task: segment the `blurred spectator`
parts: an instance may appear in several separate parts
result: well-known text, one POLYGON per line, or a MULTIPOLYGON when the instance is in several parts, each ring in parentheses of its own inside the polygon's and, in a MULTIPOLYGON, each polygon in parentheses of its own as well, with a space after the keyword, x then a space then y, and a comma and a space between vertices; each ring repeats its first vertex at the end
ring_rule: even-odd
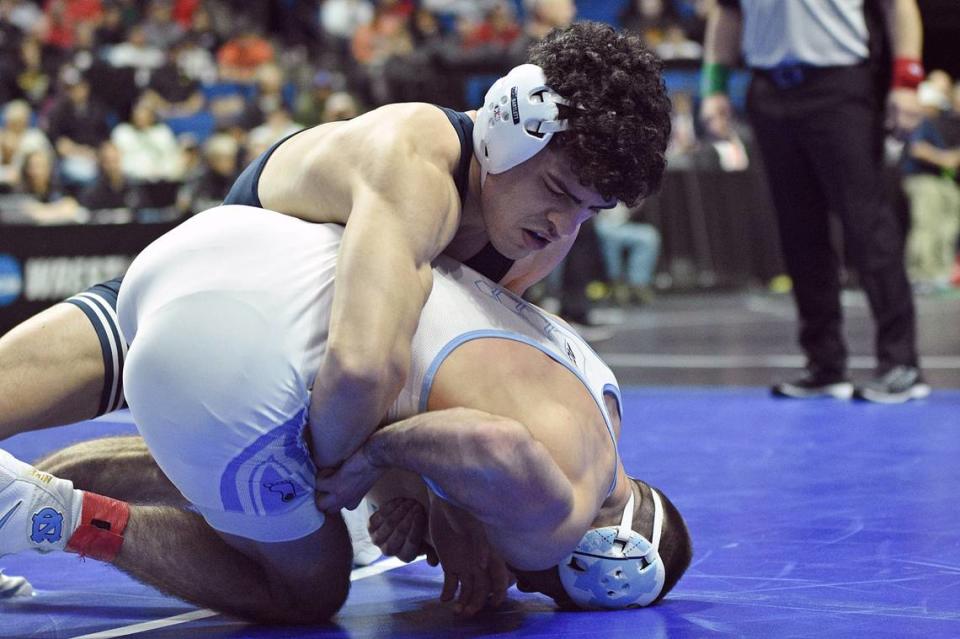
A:
MULTIPOLYGON (((938 95, 944 96, 945 101, 949 103, 949 97, 952 90, 952 80, 949 74, 944 71, 939 69, 935 69, 930 72, 923 84, 937 92, 938 95)), ((949 107, 942 107, 945 109, 949 107)))
POLYGON ((124 174, 130 179, 137 182, 174 182, 183 178, 184 164, 181 149, 169 127, 157 121, 156 114, 149 102, 144 99, 135 104, 131 116, 131 122, 118 123, 110 137, 120 152, 124 174))
POLYGON ((100 0, 46 0, 44 4, 44 19, 41 29, 44 42, 60 49, 67 50, 75 47, 76 29, 82 25, 89 23, 94 25, 99 22, 102 14, 102 8, 100 0))
POLYGON ((396 13, 392 13, 382 5, 378 5, 374 10, 372 21, 361 25, 355 30, 351 45, 351 49, 354 57, 358 62, 369 67, 383 64, 389 56, 409 54, 412 50, 412 39, 406 18, 396 13))
POLYGON ((151 104, 160 117, 164 118, 193 115, 204 107, 204 99, 199 82, 195 79, 190 78, 182 69, 175 59, 171 58, 161 67, 151 72, 149 82, 143 95, 151 104))
POLYGON ((19 48, 23 35, 23 30, 9 20, 14 6, 13 0, 0 0, 0 62, 7 58, 15 57, 19 48))
POLYGON ((516 20, 512 7, 505 2, 500 2, 492 7, 481 22, 471 28, 464 39, 463 46, 467 48, 490 45, 506 47, 513 43, 521 33, 520 27, 516 20))
POLYGON ((716 113, 706 114, 702 119, 704 126, 703 145, 699 148, 702 160, 701 164, 708 168, 718 168, 724 171, 743 171, 749 168, 750 162, 750 153, 747 142, 752 140, 748 127, 741 127, 734 123, 734 117, 719 117, 716 113))
POLYGON ((218 50, 217 57, 220 79, 226 81, 234 81, 247 83, 253 80, 258 69, 262 65, 274 61, 275 55, 273 47, 268 40, 261 35, 258 27, 253 23, 247 20, 242 20, 238 34, 229 40, 218 50))
POLYGON ((216 61, 211 51, 200 46, 196 34, 188 33, 175 46, 171 52, 172 57, 183 75, 192 80, 205 84, 212 84, 217 81, 218 71, 216 61))
POLYGON ((354 97, 348 93, 344 92, 336 92, 326 100, 322 116, 322 123, 347 120, 351 119, 357 116, 359 111, 358 105, 354 97))
POLYGON ((203 149, 203 159, 199 173, 186 184, 180 195, 182 211, 195 214, 220 204, 239 175, 239 146, 234 138, 226 134, 216 134, 207 140, 203 149))
POLYGON ((70 185, 88 183, 96 177, 96 147, 109 137, 106 109, 96 100, 92 98, 88 80, 76 69, 66 67, 61 76, 63 92, 57 99, 48 116, 47 131, 61 159, 61 174, 70 185))
POLYGON ((525 5, 527 12, 527 19, 524 26, 524 30, 528 37, 534 40, 539 40, 545 37, 553 28, 569 26, 573 21, 576 14, 576 6, 572 0, 525 0, 525 5))
POLYGON ((375 8, 373 20, 369 23, 358 27, 351 43, 351 51, 355 60, 365 69, 369 83, 369 93, 375 103, 382 104, 393 101, 388 78, 388 64, 391 58, 409 56, 413 51, 413 41, 408 19, 399 11, 392 11, 384 5, 379 5, 375 8))
POLYGON ((147 40, 143 27, 139 25, 133 25, 130 29, 124 42, 110 48, 106 56, 107 61, 113 66, 122 68, 126 67, 134 69, 143 75, 143 79, 138 81, 142 85, 146 82, 149 72, 162 66, 166 60, 164 51, 151 45, 147 40))
POLYGON ((692 164, 693 156, 697 143, 693 110, 693 103, 691 95, 686 92, 676 92, 671 98, 672 102, 671 125, 671 136, 666 153, 668 168, 675 169, 689 168, 692 164))
POLYGON ((300 91, 296 99, 295 108, 295 114, 296 120, 302 123, 307 127, 321 123, 325 102, 337 90, 342 89, 345 83, 343 77, 336 73, 321 69, 315 73, 309 87, 305 90, 300 91))
MULTIPOLYGON (((43 49, 39 40, 33 37, 26 37, 20 43, 18 59, 12 63, 10 74, 4 73, 0 79, 0 83, 6 86, 7 98, 23 98, 35 109, 41 106, 49 94, 52 86, 52 78, 55 73, 56 66, 43 56, 43 49)), ((0 88, 0 97, 4 97, 3 93, 4 89, 0 88)))
POLYGON ((164 50, 168 49, 183 36, 184 30, 180 24, 173 20, 171 0, 151 0, 148 7, 146 20, 142 24, 145 39, 149 45, 164 50))
POLYGON ((701 60, 703 51, 702 46, 698 43, 688 38, 683 29, 677 24, 671 24, 664 29, 662 39, 654 48, 657 55, 665 60, 681 59, 686 60, 701 60))
POLYGON ((102 19, 96 29, 95 34, 95 40, 98 47, 107 47, 120 44, 126 39, 127 28, 121 8, 118 4, 112 2, 105 4, 102 19))
POLYGON ((654 225, 632 221, 630 208, 621 203, 617 207, 601 212, 596 219, 595 227, 609 278, 613 284, 613 295, 618 302, 625 305, 635 303, 648 302, 651 297, 651 286, 661 244, 660 234, 654 225))
POLYGON ((41 24, 43 19, 43 15, 37 3, 30 0, 4 0, 3 4, 7 5, 6 13, 1 14, 8 22, 16 27, 22 32, 28 34, 32 34, 41 24))
POLYGON ((202 8, 201 0, 175 0, 173 4, 172 15, 174 20, 184 29, 188 29, 192 23, 195 13, 202 8))
POLYGON ((23 211, 32 222, 43 224, 67 223, 82 221, 82 210, 75 199, 66 195, 61 189, 54 168, 54 156, 46 151, 35 151, 27 155, 23 165, 17 192, 27 198, 22 207, 23 211))
POLYGON ((260 66, 256 71, 256 89, 253 99, 247 101, 239 121, 239 125, 247 130, 259 126, 265 122, 268 114, 282 108, 288 108, 283 95, 284 83, 284 74, 280 67, 272 63, 267 63, 260 66))
POLYGON ((81 205, 92 211, 120 209, 133 210, 136 206, 136 195, 134 187, 129 183, 123 172, 120 151, 112 141, 106 141, 99 146, 98 153, 98 177, 93 183, 83 190, 78 199, 81 205))
POLYGON ((211 14, 205 5, 201 4, 194 12, 186 35, 190 37, 196 44, 200 48, 210 52, 219 50, 222 43, 222 39, 213 27, 211 14))
POLYGON ((268 113, 264 122, 250 131, 248 138, 248 155, 252 159, 264 152, 268 147, 286 137, 304 128, 302 124, 294 122, 288 110, 281 105, 275 108, 268 113))
POLYGON ((905 191, 910 202, 911 226, 907 241, 907 259, 908 271, 915 286, 920 292, 931 292, 948 288, 956 253, 957 236, 960 229, 960 188, 957 183, 960 166, 960 81, 953 90, 952 106, 935 81, 921 84, 918 95, 927 115, 908 140, 903 166, 905 191))
POLYGON ((0 130, 0 192, 9 192, 17 186, 26 157, 33 152, 42 151, 50 154, 53 150, 45 134, 38 128, 31 126, 31 110, 29 104, 22 100, 17 100, 7 104, 4 110, 2 126, 0 130))

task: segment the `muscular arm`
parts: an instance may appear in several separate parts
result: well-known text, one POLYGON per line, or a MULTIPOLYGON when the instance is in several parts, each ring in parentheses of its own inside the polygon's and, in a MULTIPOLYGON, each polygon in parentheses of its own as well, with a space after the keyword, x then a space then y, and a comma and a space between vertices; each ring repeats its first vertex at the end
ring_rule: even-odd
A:
POLYGON ((423 123, 423 114, 414 114, 404 127, 386 119, 374 120, 357 129, 344 129, 347 135, 335 137, 310 160, 313 175, 326 172, 331 206, 350 206, 338 258, 336 286, 332 304, 327 349, 312 390, 309 419, 314 461, 321 467, 334 466, 354 452, 378 425, 405 382, 410 360, 410 343, 432 284, 431 262, 449 242, 455 232, 459 217, 459 199, 449 169, 460 148, 452 131, 440 130, 454 138, 451 146, 422 135, 433 126, 450 128, 440 110, 434 110, 423 123), (409 133, 420 125, 416 135, 409 133))
POLYGON ((372 465, 379 468, 392 467, 412 472, 429 479, 452 501, 488 526, 521 531, 548 529, 562 522, 570 512, 573 497, 570 482, 544 447, 532 437, 527 429, 517 421, 470 409, 455 408, 421 414, 388 426, 376 432, 364 446, 364 452, 372 465))

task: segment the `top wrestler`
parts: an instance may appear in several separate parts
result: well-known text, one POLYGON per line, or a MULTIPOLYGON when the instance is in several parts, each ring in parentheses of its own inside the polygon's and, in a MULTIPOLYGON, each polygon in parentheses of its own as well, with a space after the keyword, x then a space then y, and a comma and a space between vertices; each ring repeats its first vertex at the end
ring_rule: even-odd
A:
MULTIPOLYGON (((617 200, 634 201, 658 188, 670 126, 668 101, 656 58, 634 37, 594 23, 581 23, 554 32, 532 47, 528 62, 495 84, 477 113, 458 113, 419 103, 386 106, 347 122, 322 125, 281 141, 247 168, 224 202, 260 206, 310 221, 346 224, 328 349, 317 376, 310 409, 316 464, 329 467, 346 458, 369 436, 404 383, 410 358, 410 341, 431 286, 430 262, 441 252, 460 260, 517 293, 544 276, 567 252, 582 221, 617 200), (330 438, 322 425, 333 422, 349 425, 330 438)), ((23 323, 0 341, 0 439, 22 431, 86 419, 123 405, 121 366, 127 348, 112 312, 119 281, 96 287, 23 323)))

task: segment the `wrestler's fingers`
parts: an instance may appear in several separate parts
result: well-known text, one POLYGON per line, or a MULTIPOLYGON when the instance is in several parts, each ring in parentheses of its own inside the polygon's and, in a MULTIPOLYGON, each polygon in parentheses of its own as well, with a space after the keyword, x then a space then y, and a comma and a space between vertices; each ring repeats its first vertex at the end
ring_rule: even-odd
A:
POLYGON ((412 525, 404 540, 404 542, 397 556, 403 561, 408 562, 412 561, 418 556, 426 526, 425 518, 420 512, 412 512, 410 516, 412 520, 412 525))
POLYGON ((503 604, 506 598, 508 590, 512 584, 512 577, 510 573, 503 562, 497 560, 492 567, 491 572, 491 579, 490 598, 489 603, 491 607, 496 608, 503 604))
POLYGON ((464 575, 460 575, 460 589, 458 598, 454 605, 454 613, 458 615, 463 614, 467 607, 467 605, 472 597, 475 589, 474 576, 471 572, 464 575))
POLYGON ((483 609, 490 593, 490 580, 486 570, 475 573, 472 584, 472 590, 465 599, 463 603, 463 608, 461 612, 462 616, 471 616, 483 609))
POLYGON ((404 503, 393 503, 398 500, 393 500, 372 515, 368 527, 372 539, 378 546, 387 541, 393 533, 397 524, 401 521, 405 513, 410 506, 404 503))
POLYGON ((452 600, 457 591, 457 587, 459 583, 459 580, 456 574, 445 570, 444 573, 444 581, 440 597, 441 601, 447 602, 452 600))

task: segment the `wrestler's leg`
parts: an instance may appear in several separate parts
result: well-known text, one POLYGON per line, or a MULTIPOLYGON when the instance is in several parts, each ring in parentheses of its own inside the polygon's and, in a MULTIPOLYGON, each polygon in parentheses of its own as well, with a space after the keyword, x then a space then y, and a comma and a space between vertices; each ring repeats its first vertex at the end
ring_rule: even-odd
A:
POLYGON ((44 552, 64 550, 112 563, 130 575, 165 592, 198 605, 263 623, 318 623, 327 620, 342 605, 348 591, 351 562, 350 541, 341 517, 328 516, 322 527, 299 539, 278 543, 257 542, 216 532, 197 514, 181 508, 155 505, 133 505, 74 488, 68 480, 41 473, 0 449, 0 512, 6 513, 0 536, 0 556, 34 549, 44 552))
POLYGON ((125 501, 146 504, 185 507, 188 502, 170 481, 156 463, 140 436, 116 436, 80 442, 54 452, 38 460, 34 465, 37 469, 71 481, 76 488, 89 491, 125 501))
POLYGON ((133 506, 123 547, 114 564, 132 576, 163 591, 198 605, 262 623, 312 624, 327 621, 343 604, 348 593, 351 562, 350 539, 340 516, 328 516, 324 526, 306 537, 289 542, 267 543, 217 533, 196 513, 164 506, 133 506))
POLYGON ((81 310, 72 304, 60 303, 22 323, 0 338, 0 441, 21 432, 71 423, 93 417, 97 414, 104 382, 104 365, 100 341, 94 328, 81 310))

